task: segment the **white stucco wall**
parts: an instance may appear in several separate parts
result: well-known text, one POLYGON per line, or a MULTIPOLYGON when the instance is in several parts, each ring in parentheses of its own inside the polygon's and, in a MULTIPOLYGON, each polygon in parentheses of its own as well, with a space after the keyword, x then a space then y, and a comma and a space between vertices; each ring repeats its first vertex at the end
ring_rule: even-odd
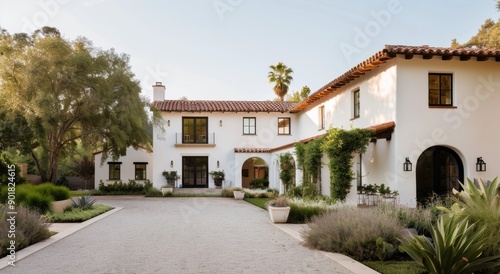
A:
MULTIPOLYGON (((269 166, 271 162, 270 153, 234 153, 234 148, 274 148, 285 144, 292 143, 298 140, 299 130, 297 126, 297 115, 286 113, 273 113, 249 112, 241 113, 225 112, 201 113, 183 112, 179 113, 163 112, 164 132, 159 128, 154 128, 154 141, 153 145, 155 149, 154 158, 155 165, 152 178, 154 186, 158 187, 166 182, 161 174, 163 170, 176 170, 182 177, 182 156, 209 156, 209 170, 224 170, 226 174, 226 184, 234 186, 241 186, 242 179, 241 174, 242 164, 251 157, 261 157, 269 166), (176 146, 176 135, 182 132, 182 117, 208 117, 208 130, 209 134, 215 133, 215 146, 194 145, 176 146), (243 135, 243 117, 256 117, 256 135, 243 135), (291 117, 291 135, 278 135, 278 117, 291 117), (172 169, 169 165, 172 160, 174 164, 172 169), (220 167, 215 166, 219 160, 220 167), (167 125, 170 120, 170 126, 167 125), (219 125, 222 120, 222 126, 219 125)), ((213 180, 209 177, 209 187, 214 187, 213 180)))
POLYGON ((397 170, 398 182, 401 196, 401 200, 414 205, 416 193, 416 165, 419 157, 425 149, 437 145, 448 147, 454 150, 460 157, 464 166, 464 178, 481 178, 490 180, 499 175, 500 166, 498 136, 500 129, 495 123, 495 119, 500 116, 500 109, 498 105, 500 101, 500 63, 493 60, 479 62, 473 58, 468 61, 461 61, 457 58, 447 61, 443 61, 438 56, 428 61, 417 56, 409 61, 398 57, 398 91, 397 106, 398 112, 396 124, 398 134, 397 149, 398 153, 397 170), (428 73, 453 73, 453 94, 454 108, 428 108, 428 73), (477 157, 482 157, 487 164, 487 172, 476 172, 475 165, 477 157), (403 172, 402 167, 405 157, 409 157, 414 167, 412 172, 403 172))
POLYGON ((129 147, 127 149, 126 156, 123 156, 116 160, 113 160, 109 158, 101 162, 102 154, 100 153, 94 155, 95 165, 95 188, 98 189, 100 181, 104 182, 104 184, 110 184, 118 180, 109 180, 109 167, 108 162, 121 162, 120 175, 120 180, 126 184, 129 180, 135 180, 135 167, 134 162, 142 162, 147 163, 146 168, 146 179, 151 179, 153 174, 153 155, 152 153, 140 148, 136 150, 135 148, 129 147))

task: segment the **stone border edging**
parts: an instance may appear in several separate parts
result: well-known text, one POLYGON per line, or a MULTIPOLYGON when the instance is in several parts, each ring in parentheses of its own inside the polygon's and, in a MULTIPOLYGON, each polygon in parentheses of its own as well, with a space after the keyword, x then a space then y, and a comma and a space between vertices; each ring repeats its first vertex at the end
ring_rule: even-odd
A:
MULTIPOLYGON (((78 224, 54 235, 42 241, 26 247, 21 250, 16 252, 16 263, 21 260, 42 249, 70 235, 85 227, 94 223, 117 212, 123 208, 120 207, 116 207, 113 209, 108 211, 88 220, 78 224)), ((0 270, 11 265, 7 264, 10 260, 8 256, 0 259, 0 270)))

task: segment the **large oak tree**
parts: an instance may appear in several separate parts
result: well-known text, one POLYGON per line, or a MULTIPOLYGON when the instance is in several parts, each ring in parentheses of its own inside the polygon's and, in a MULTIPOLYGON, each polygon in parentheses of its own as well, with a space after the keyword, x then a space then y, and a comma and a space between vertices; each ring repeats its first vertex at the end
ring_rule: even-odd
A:
POLYGON ((147 103, 140 95, 141 89, 130 68, 128 55, 116 53, 113 49, 105 50, 93 46, 92 42, 85 38, 70 40, 63 38, 56 28, 44 27, 30 35, 23 33, 10 35, 5 29, 0 29, 0 117, 0 148, 15 147, 22 153, 29 154, 34 161, 43 181, 55 182, 57 178, 57 170, 60 157, 71 153, 79 143, 90 150, 103 150, 103 157, 110 155, 116 157, 124 155, 128 146, 150 145, 150 136, 147 129, 148 118, 147 103))

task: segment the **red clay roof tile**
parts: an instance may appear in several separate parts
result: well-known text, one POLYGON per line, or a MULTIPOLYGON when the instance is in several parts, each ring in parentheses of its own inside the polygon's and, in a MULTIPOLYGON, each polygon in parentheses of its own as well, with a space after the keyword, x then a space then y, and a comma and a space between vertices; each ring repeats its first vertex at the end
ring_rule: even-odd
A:
POLYGON ((295 107, 298 103, 290 102, 266 101, 225 101, 203 100, 166 100, 164 101, 157 101, 153 102, 153 106, 154 106, 161 111, 176 112, 282 112, 288 112, 295 107))

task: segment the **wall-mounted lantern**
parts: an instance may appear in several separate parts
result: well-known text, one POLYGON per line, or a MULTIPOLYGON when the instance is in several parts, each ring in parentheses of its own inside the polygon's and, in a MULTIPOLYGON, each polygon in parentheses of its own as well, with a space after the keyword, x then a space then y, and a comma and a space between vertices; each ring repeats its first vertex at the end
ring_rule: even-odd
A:
POLYGON ((222 127, 223 125, 223 121, 221 119, 219 122, 219 126, 222 127))
POLYGON ((477 159, 476 166, 476 171, 480 171, 481 172, 486 171, 486 164, 483 160, 482 157, 478 157, 477 159))
POLYGON ((167 120, 167 126, 171 127, 170 126, 170 120, 167 120))
POLYGON ((170 163, 170 167, 172 168, 174 164, 173 160, 171 160, 170 163))
POLYGON ((403 170, 406 171, 412 171, 412 164, 410 160, 409 161, 409 157, 406 157, 405 161, 403 165, 403 170))
POLYGON ((220 162, 218 161, 216 163, 218 169, 220 166, 220 162))

